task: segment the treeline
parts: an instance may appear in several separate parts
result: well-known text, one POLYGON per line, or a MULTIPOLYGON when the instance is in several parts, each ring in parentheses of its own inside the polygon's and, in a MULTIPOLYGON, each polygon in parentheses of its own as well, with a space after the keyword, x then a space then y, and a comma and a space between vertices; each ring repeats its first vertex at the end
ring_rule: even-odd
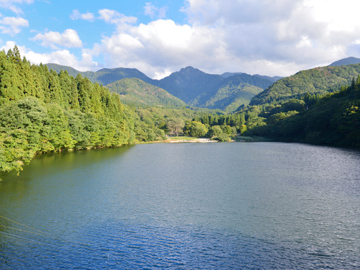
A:
POLYGON ((76 149, 111 147, 129 143, 135 140, 134 124, 132 112, 122 105, 118 94, 110 93, 109 90, 96 83, 94 84, 80 75, 75 78, 70 76, 66 71, 61 71, 59 74, 43 65, 32 65, 25 57, 21 58, 18 48, 16 47, 8 52, 0 51, 0 171, 21 170, 22 165, 28 162, 38 153, 76 149))
POLYGON ((111 93, 108 89, 97 83, 93 83, 87 78, 83 78, 79 73, 75 78, 69 75, 67 71, 56 72, 45 65, 32 65, 25 57, 21 58, 18 48, 16 46, 7 52, 0 51, 0 171, 18 171, 37 154, 42 153, 120 146, 124 144, 168 139, 166 135, 184 135, 185 123, 195 117, 208 113, 216 113, 206 109, 191 109, 183 107, 173 108, 167 108, 163 106, 151 106, 122 105, 119 94, 111 93))
POLYGON ((215 117, 220 114, 224 114, 219 110, 213 110, 201 108, 168 108, 161 106, 145 107, 137 106, 133 105, 131 108, 135 113, 135 121, 134 119, 136 138, 139 141, 150 141, 167 139, 166 135, 171 136, 181 136, 185 135, 193 137, 204 137, 203 133, 189 132, 187 128, 188 123, 193 122, 190 120, 199 119, 211 115, 215 117))
POLYGON ((360 76, 357 80, 353 80, 351 85, 347 87, 341 87, 340 91, 333 93, 327 94, 317 99, 313 98, 309 95, 299 102, 303 105, 303 109, 293 113, 288 112, 282 112, 268 116, 266 121, 267 125, 257 127, 251 130, 248 134, 259 136, 265 136, 279 141, 298 142, 317 144, 352 147, 360 147, 360 76))
POLYGON ((296 99, 285 99, 258 105, 242 106, 235 114, 225 114, 220 110, 198 109, 190 109, 185 107, 169 108, 162 106, 154 106, 122 105, 118 93, 112 93, 106 88, 83 77, 79 74, 74 78, 65 71, 56 72, 45 65, 32 65, 25 57, 21 58, 17 46, 7 52, 0 51, 0 171, 20 171, 24 163, 28 163, 36 154, 67 150, 76 150, 118 146, 123 144, 161 140, 167 139, 167 135, 173 136, 184 135, 195 137, 206 137, 225 142, 239 135, 261 136, 271 138, 275 140, 356 147, 360 147, 360 77, 349 86, 322 92, 303 93, 296 99))
POLYGON ((351 86, 345 86, 339 87, 337 91, 320 93, 307 93, 301 96, 301 98, 288 100, 281 103, 270 103, 252 106, 244 106, 236 113, 228 115, 205 115, 193 119, 193 122, 188 122, 185 126, 185 133, 194 135, 199 134, 200 129, 204 130, 206 127, 206 134, 203 130, 202 135, 211 138, 217 139, 221 141, 228 140, 237 135, 254 136, 263 137, 278 141, 295 142, 299 142, 328 145, 354 147, 360 147, 360 77, 355 81, 353 78, 351 86))

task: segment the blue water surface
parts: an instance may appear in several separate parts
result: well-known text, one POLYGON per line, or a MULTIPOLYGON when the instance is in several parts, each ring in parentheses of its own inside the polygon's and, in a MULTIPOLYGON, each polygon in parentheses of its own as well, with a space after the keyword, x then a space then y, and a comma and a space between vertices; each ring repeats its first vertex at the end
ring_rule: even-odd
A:
POLYGON ((295 144, 269 143, 217 143, 213 144, 155 144, 39 156, 18 176, 11 174, 1 174, 0 192, 0 263, 3 269, 225 269, 360 269, 360 165, 360 152, 351 150, 295 144))

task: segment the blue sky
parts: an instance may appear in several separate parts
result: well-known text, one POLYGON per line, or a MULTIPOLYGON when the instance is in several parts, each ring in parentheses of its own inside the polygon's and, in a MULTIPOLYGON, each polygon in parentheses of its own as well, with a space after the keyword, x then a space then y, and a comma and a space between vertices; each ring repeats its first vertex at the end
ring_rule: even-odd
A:
POLYGON ((104 1, 0 0, 0 48, 6 50, 17 44, 21 52, 34 64, 51 62, 71 66, 80 70, 97 70, 104 67, 110 68, 119 67, 136 68, 153 78, 160 78, 189 65, 209 73, 240 72, 255 74, 287 76, 301 70, 325 65, 342 58, 350 56, 360 57, 360 21, 358 17, 360 1, 354 0, 208 0, 104 1))

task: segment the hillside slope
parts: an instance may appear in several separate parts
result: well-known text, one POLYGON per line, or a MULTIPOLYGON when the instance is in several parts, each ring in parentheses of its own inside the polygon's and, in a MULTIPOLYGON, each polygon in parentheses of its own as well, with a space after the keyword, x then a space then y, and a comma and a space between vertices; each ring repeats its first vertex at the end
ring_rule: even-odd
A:
POLYGON ((345 58, 334 62, 329 65, 330 66, 339 66, 343 65, 358 64, 360 63, 360 59, 359 58, 351 57, 347 57, 349 58, 345 58))
POLYGON ((56 64, 51 63, 46 65, 49 67, 47 68, 55 70, 58 74, 62 70, 67 71, 70 75, 75 77, 80 73, 83 77, 87 77, 90 81, 105 85, 126 78, 136 78, 140 79, 145 82, 149 83, 153 83, 153 80, 146 76, 145 74, 134 68, 114 68, 112 69, 104 68, 95 72, 90 71, 82 72, 68 66, 64 66, 56 64))
POLYGON ((197 106, 205 101, 203 100, 214 94, 223 80, 223 78, 219 75, 214 75, 205 73, 199 70, 192 67, 186 67, 177 72, 172 73, 171 75, 163 79, 158 81, 156 84, 167 91, 171 94, 181 99, 190 105, 197 106))
POLYGON ((212 109, 221 109, 229 113, 235 111, 239 106, 244 105, 248 105, 252 98, 257 94, 258 94, 264 90, 259 87, 252 85, 248 83, 243 83, 242 76, 234 75, 234 76, 227 78, 219 87, 215 94, 208 99, 205 104, 200 104, 204 107, 212 109))
POLYGON ((352 79, 356 78, 360 73, 360 64, 356 64, 356 65, 340 66, 320 67, 299 72, 292 76, 284 78, 276 82, 272 85, 256 96, 251 100, 250 105, 257 105, 269 103, 277 103, 292 99, 293 98, 299 98, 303 96, 307 93, 322 93, 331 92, 339 89, 339 86, 351 84, 352 79))
POLYGON ((283 119, 279 119, 274 124, 268 121, 269 125, 258 127, 251 131, 253 135, 269 137, 279 141, 300 142, 315 144, 321 144, 352 147, 360 147, 360 77, 349 87, 342 87, 341 91, 331 94, 319 99, 314 105, 309 104, 309 108, 299 113, 283 119))
MULTIPOLYGON (((108 85, 126 78, 136 78, 154 86, 161 88, 183 101, 190 106, 218 109, 223 109, 229 112, 234 110, 241 105, 247 105, 253 96, 261 92, 260 89, 265 89, 275 81, 277 77, 271 77, 256 75, 250 75, 243 73, 224 73, 223 75, 209 74, 192 67, 186 67, 160 80, 154 80, 148 77, 143 73, 135 69, 124 68, 106 69, 102 69, 96 72, 80 72, 70 67, 53 64, 47 64, 48 67, 58 72, 63 69, 73 76, 80 74, 93 82, 97 82, 104 85, 108 85)), ((136 85, 137 93, 141 92, 145 93, 146 89, 140 90, 140 84, 136 85)), ((155 100, 147 100, 145 103, 155 104, 155 100)), ((112 84, 108 89, 117 92, 112 84)), ((133 95, 132 95, 131 100, 141 100, 133 95)), ((126 103, 130 95, 123 99, 126 103)), ((173 100, 170 104, 178 103, 173 100)), ((160 102, 159 104, 165 105, 160 102)))
POLYGON ((150 84, 136 78, 127 78, 105 85, 111 92, 115 92, 120 94, 120 98, 123 103, 128 104, 138 104, 150 106, 161 105, 168 107, 179 107, 186 106, 186 103, 179 99, 175 97, 163 89, 150 84))

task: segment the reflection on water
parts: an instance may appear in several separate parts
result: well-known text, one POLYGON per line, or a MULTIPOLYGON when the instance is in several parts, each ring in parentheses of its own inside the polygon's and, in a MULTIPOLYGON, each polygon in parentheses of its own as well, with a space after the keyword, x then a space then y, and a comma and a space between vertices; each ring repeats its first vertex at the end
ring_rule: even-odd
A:
POLYGON ((229 268, 254 269, 258 268, 305 269, 333 268, 349 269, 359 267, 360 239, 360 155, 357 151, 297 144, 265 143, 220 143, 216 144, 169 144, 141 145, 109 149, 54 154, 39 156, 18 176, 2 173, 0 186, 0 263, 4 269, 41 268, 84 268, 88 269, 111 268, 229 268))

